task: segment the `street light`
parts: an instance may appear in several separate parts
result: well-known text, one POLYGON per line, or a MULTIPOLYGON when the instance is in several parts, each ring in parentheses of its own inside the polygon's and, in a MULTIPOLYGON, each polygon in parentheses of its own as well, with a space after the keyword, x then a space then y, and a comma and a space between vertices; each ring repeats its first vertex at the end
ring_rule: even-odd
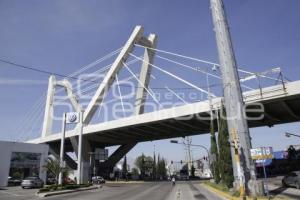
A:
POLYGON ((300 137, 300 135, 294 134, 287 132, 285 132, 285 136, 288 137, 294 136, 295 137, 300 137))
MULTIPOLYGON (((208 157, 208 161, 210 167, 210 156, 209 151, 205 146, 201 145, 189 144, 189 146, 200 147, 206 150, 208 157)), ((179 140, 170 140, 170 143, 179 144, 187 145, 185 143, 181 143, 177 141, 179 140)))

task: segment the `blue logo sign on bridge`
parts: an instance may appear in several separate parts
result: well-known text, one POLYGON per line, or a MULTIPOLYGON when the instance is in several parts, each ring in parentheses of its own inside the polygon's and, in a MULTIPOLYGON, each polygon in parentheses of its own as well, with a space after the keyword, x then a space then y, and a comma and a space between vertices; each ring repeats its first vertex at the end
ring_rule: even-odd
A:
POLYGON ((79 113, 75 112, 68 112, 70 113, 66 113, 66 123, 78 123, 79 121, 79 113))

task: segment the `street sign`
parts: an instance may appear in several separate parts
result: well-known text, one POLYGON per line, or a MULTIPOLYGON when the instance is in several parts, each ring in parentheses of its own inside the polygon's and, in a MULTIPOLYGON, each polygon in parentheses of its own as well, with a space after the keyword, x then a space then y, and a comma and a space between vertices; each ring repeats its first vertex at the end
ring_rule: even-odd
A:
POLYGON ((95 160, 104 161, 108 159, 108 149, 98 148, 96 148, 95 151, 95 160))
POLYGON ((79 123, 79 113, 75 112, 70 112, 66 113, 66 123, 68 124, 75 123, 79 123))
POLYGON ((273 151, 272 147, 261 147, 257 148, 251 149, 251 156, 253 160, 260 160, 269 159, 273 159, 274 155, 273 156, 273 151))

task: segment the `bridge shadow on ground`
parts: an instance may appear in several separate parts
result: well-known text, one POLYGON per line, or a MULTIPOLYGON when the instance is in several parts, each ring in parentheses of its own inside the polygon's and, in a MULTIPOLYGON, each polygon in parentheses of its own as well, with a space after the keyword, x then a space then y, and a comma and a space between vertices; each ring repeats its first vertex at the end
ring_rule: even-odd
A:
POLYGON ((285 191, 289 188, 283 187, 279 187, 273 190, 268 191, 271 193, 269 194, 275 196, 279 195, 283 195, 287 197, 295 199, 299 199, 300 198, 299 195, 288 193, 284 193, 284 191, 285 191))

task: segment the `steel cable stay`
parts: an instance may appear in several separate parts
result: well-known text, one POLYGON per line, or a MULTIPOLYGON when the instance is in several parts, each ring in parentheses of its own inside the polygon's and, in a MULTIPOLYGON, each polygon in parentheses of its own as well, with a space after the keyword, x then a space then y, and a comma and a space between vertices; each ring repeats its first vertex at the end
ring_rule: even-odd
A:
POLYGON ((28 130, 32 130, 33 127, 31 125, 40 118, 41 114, 42 116, 43 114, 44 105, 46 97, 47 96, 42 97, 32 106, 32 110, 29 110, 27 114, 24 116, 26 117, 24 121, 23 119, 22 125, 21 123, 16 129, 17 134, 18 133, 22 133, 18 139, 16 139, 20 141, 25 137, 23 136, 27 136, 32 133, 32 132, 28 130))
MULTIPOLYGON (((160 56, 156 55, 158 56, 155 56, 161 59, 165 60, 178 65, 186 68, 189 69, 199 72, 204 73, 202 74, 208 75, 210 76, 218 79, 221 80, 221 77, 218 76, 203 70, 198 69, 200 68, 189 66, 191 65, 188 65, 175 61, 171 59, 170 59, 160 56)), ((250 87, 245 85, 246 84, 241 84, 241 86, 247 89, 254 90, 254 89, 250 87)))
MULTIPOLYGON (((195 88, 197 90, 206 94, 207 94, 209 93, 205 90, 183 79, 172 73, 157 66, 146 61, 142 59, 140 59, 144 62, 145 62, 150 65, 154 68, 174 78, 190 86, 191 87, 195 88)), ((130 54, 130 55, 136 58, 138 58, 137 56, 131 53, 130 54)), ((215 97, 216 97, 213 93, 212 95, 215 97)))
POLYGON ((174 91, 167 86, 165 86, 166 89, 174 95, 185 104, 188 104, 188 102, 187 102, 174 91))
POLYGON ((122 109, 123 113, 123 117, 126 117, 125 112, 123 101, 122 95, 119 83, 119 80, 117 74, 115 76, 118 89, 119 97, 119 98, 121 102, 122 109))
MULTIPOLYGON (((128 71, 139 83, 146 91, 158 105, 162 107, 162 106, 156 98, 155 95, 150 92, 149 89, 147 89, 143 83, 138 79, 140 78, 136 78, 138 77, 133 73, 125 62, 123 62, 124 67, 128 70, 128 71)), ((134 57, 142 60, 144 60, 136 56, 134 57)))
MULTIPOLYGON (((135 63, 140 60, 137 59, 134 59, 130 61, 129 60, 128 65, 130 65, 135 63)), ((94 83, 98 85, 98 86, 102 84, 107 84, 103 82, 96 82, 94 83)), ((109 67, 113 64, 111 64, 104 67, 108 69, 105 70, 109 69, 109 67)), ((93 81, 99 78, 100 77, 96 77, 92 79, 90 80, 93 81)), ((80 86, 83 86, 89 83, 85 82, 80 86)), ((77 90, 73 91, 76 93, 78 90, 78 87, 74 87, 77 88, 77 90)), ((97 71, 96 73, 98 73, 97 71)))
MULTIPOLYGON (((67 76, 66 77, 66 78, 70 78, 79 74, 89 69, 98 64, 111 57, 119 52, 120 52, 123 47, 120 48, 104 56, 89 64, 85 66, 84 66, 72 73, 67 76)), ((22 124, 26 124, 26 121, 29 121, 27 120, 32 118, 31 117, 29 118, 27 117, 34 114, 33 110, 38 107, 36 106, 42 102, 39 101, 43 101, 43 98, 45 98, 47 94, 46 91, 33 105, 25 115, 24 114, 23 120, 19 120, 23 122, 22 124)), ((21 125, 15 130, 20 131, 24 125, 23 125, 21 125)), ((58 90, 58 92, 62 90, 64 90, 62 89, 60 90, 58 90)))
POLYGON ((31 134, 29 135, 25 138, 24 137, 25 142, 29 137, 31 137, 35 134, 37 133, 33 132, 38 129, 38 130, 42 127, 41 123, 42 124, 41 122, 43 122, 44 107, 43 109, 43 106, 41 112, 38 112, 38 115, 36 116, 34 121, 33 122, 29 133, 31 134))
MULTIPOLYGON (((136 46, 153 50, 159 52, 183 58, 199 62, 207 64, 218 67, 221 67, 220 64, 204 60, 188 56, 183 55, 181 54, 175 53, 168 51, 155 48, 153 48, 145 46, 139 44, 135 44, 135 46, 136 46)), ((238 67, 238 71, 252 75, 255 75, 272 80, 278 80, 276 79, 265 75, 261 75, 260 73, 255 73, 239 68, 238 67)))

